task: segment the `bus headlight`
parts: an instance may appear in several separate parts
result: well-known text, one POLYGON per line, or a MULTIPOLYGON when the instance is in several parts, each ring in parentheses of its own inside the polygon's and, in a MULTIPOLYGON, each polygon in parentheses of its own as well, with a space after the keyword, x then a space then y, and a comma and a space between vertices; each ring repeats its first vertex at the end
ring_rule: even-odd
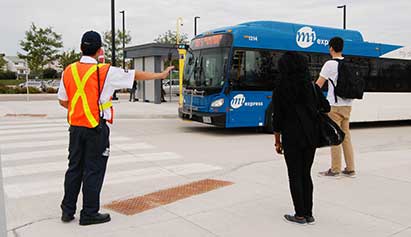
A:
POLYGON ((224 98, 222 98, 217 100, 216 100, 212 102, 211 107, 218 108, 222 106, 223 106, 224 102, 224 98))

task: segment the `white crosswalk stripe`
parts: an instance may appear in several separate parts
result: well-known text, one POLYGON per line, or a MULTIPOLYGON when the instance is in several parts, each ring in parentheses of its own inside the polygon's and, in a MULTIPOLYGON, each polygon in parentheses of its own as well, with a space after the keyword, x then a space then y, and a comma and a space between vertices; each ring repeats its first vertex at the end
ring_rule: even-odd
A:
POLYGON ((40 128, 35 128, 20 130, 1 130, 0 132, 0 136, 12 135, 19 134, 26 134, 35 133, 52 132, 57 131, 66 132, 66 134, 68 130, 68 126, 64 127, 65 126, 60 126, 58 127, 40 128))
MULTIPOLYGON (((0 143, 1 161, 3 165, 4 189, 8 198, 13 199, 28 198, 34 196, 54 193, 60 195, 63 191, 64 174, 68 164, 68 144, 69 140, 68 127, 64 120, 41 120, 35 121, 25 120, 17 121, 0 121, 0 143)), ((164 151, 150 144, 128 137, 112 134, 110 138, 110 155, 107 173, 104 185, 111 185, 138 182, 155 179, 178 177, 184 177, 195 174, 205 174, 221 170, 221 167, 202 163, 181 163, 183 157, 177 153, 164 151)))
MULTIPOLYGON (((34 164, 17 166, 18 167, 3 167, 3 176, 7 178, 8 177, 20 176, 36 174, 52 172, 63 171, 67 169, 68 160, 64 161, 34 164)), ((127 163, 142 162, 156 161, 167 160, 179 159, 180 158, 177 154, 169 152, 163 152, 161 153, 156 153, 140 154, 134 155, 128 154, 112 157, 109 160, 110 165, 127 164, 127 163)))
POLYGON ((67 138, 68 136, 68 132, 64 132, 63 134, 60 130, 60 132, 51 132, 36 134, 37 133, 29 134, 25 134, 11 135, 1 136, 0 138, 0 142, 4 142, 18 140, 25 140, 40 139, 55 138, 53 139, 67 138))
POLYGON ((1 121, 0 123, 0 127, 4 126, 19 125, 24 125, 43 124, 48 124, 52 125, 57 123, 60 124, 65 124, 68 122, 65 120, 60 119, 56 120, 46 120, 48 119, 39 120, 25 119, 19 121, 11 120, 1 121))
POLYGON ((51 124, 37 124, 19 125, 11 125, 1 126, 0 124, 0 131, 3 130, 9 130, 24 129, 41 128, 59 127, 67 127, 67 123, 55 123, 51 124))
MULTIPOLYGON (((34 141, 28 142, 22 142, 6 144, 3 144, 0 146, 5 153, 7 153, 7 151, 11 149, 24 148, 30 148, 34 150, 44 147, 56 146, 61 145, 67 146, 68 144, 68 136, 67 138, 59 140, 40 141, 32 142, 34 141)), ((126 141, 130 141, 132 139, 125 137, 114 137, 112 140, 113 143, 126 141)))
MULTIPOLYGON (((1 159, 3 161, 14 161, 33 160, 53 157, 56 160, 60 160, 68 157, 68 150, 67 145, 65 148, 53 149, 42 150, 32 151, 27 151, 4 154, 2 154, 1 159)), ((152 146, 145 143, 133 143, 133 146, 126 147, 122 149, 118 149, 115 145, 111 144, 110 150, 112 155, 127 154, 133 154, 142 150, 146 150, 152 148, 152 146)))
MULTIPOLYGON (((191 174, 212 172, 221 170, 221 167, 203 164, 201 163, 195 163, 189 164, 162 167, 156 167, 124 171, 120 171, 108 172, 105 185, 109 185, 134 182, 152 179, 163 178, 177 176, 182 176, 191 174)), ((9 198, 20 198, 50 193, 62 192, 63 186, 63 177, 58 179, 50 180, 46 182, 27 182, 19 184, 15 184, 5 185, 5 190, 9 198)))

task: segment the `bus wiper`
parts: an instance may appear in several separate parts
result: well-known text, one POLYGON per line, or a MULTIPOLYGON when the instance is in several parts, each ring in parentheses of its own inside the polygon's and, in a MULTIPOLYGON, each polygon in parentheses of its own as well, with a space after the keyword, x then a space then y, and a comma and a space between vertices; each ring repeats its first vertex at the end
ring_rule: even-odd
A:
POLYGON ((202 80, 202 78, 203 74, 202 74, 204 70, 203 69, 203 56, 200 57, 199 73, 198 77, 199 81, 199 85, 201 85, 205 86, 205 80, 202 80))
MULTIPOLYGON (((192 73, 196 73, 197 64, 197 60, 193 54, 194 62, 195 60, 193 67, 192 65, 191 70, 188 75, 186 80, 189 82, 191 78, 191 76, 194 74, 192 73)), ((194 80, 195 78, 195 74, 194 75, 194 80)))

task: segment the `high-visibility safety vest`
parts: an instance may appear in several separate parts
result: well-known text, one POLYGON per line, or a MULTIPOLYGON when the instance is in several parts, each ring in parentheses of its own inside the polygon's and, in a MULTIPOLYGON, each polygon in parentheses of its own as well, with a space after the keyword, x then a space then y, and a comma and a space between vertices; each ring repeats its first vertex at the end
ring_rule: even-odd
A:
POLYGON ((80 126, 90 128, 96 127, 99 123, 99 119, 100 119, 98 106, 100 106, 100 112, 108 108, 112 109, 112 104, 111 100, 103 104, 99 104, 99 90, 101 94, 110 65, 108 64, 89 64, 77 62, 68 66, 64 71, 63 78, 64 84, 68 98, 68 124, 75 126, 80 126), (99 68, 100 88, 99 88, 97 72, 97 65, 99 68))

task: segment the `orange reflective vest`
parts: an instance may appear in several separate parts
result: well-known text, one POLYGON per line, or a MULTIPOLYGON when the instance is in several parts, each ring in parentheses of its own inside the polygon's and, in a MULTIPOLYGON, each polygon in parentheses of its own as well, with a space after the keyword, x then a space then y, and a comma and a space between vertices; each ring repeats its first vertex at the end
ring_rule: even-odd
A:
POLYGON ((89 128, 93 128, 97 126, 100 118, 98 105, 101 111, 112 107, 111 99, 109 102, 103 104, 99 104, 99 89, 101 94, 106 78, 110 65, 108 64, 89 64, 77 62, 68 66, 64 71, 63 78, 64 84, 68 98, 68 124, 75 126, 80 126, 89 128), (100 89, 98 85, 97 65, 99 67, 100 89))

